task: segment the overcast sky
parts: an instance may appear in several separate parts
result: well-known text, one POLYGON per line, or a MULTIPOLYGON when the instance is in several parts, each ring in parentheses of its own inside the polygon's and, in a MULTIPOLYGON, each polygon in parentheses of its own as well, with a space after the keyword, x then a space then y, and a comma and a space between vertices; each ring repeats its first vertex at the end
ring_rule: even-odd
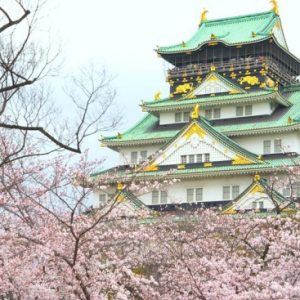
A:
MULTIPOLYGON (((164 96, 168 96, 168 87, 165 80, 163 61, 157 57, 153 49, 158 45, 169 45, 182 42, 190 38, 197 29, 202 9, 206 7, 209 11, 207 19, 213 19, 259 12, 270 10, 272 6, 268 0, 199 0, 153 0, 149 1, 137 0, 56 0, 52 2, 48 17, 52 32, 62 43, 66 69, 74 70, 91 61, 97 62, 104 65, 111 74, 117 76, 113 83, 118 92, 117 101, 124 112, 124 123, 117 131, 122 131, 134 125, 143 115, 138 104, 143 100, 151 100, 155 91, 161 90, 164 96)), ((300 6, 300 0, 279 0, 280 13, 287 41, 291 51, 300 58, 300 49, 299 36, 300 20, 299 16, 300 6)), ((99 148, 98 137, 101 133, 89 143, 93 156, 109 155, 109 165, 116 163, 116 155, 99 148)))

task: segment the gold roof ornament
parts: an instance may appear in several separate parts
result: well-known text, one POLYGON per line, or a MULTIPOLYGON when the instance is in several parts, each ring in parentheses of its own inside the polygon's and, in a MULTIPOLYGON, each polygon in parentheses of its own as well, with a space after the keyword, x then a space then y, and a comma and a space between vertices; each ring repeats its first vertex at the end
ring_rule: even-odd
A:
POLYGON ((273 7, 272 9, 275 14, 278 15, 279 15, 279 10, 278 1, 276 0, 270 0, 270 3, 272 3, 273 7))
POLYGON ((208 10, 204 8, 201 14, 201 20, 200 24, 206 21, 207 21, 207 16, 208 10))
POLYGON ((196 104, 194 107, 194 108, 191 114, 191 118, 194 119, 198 119, 200 115, 200 108, 199 104, 196 104))
POLYGON ((155 101, 161 100, 161 93, 162 92, 158 91, 154 94, 154 97, 155 101))
POLYGON ((254 180, 255 182, 259 182, 261 179, 261 177, 258 173, 254 176, 254 180))
POLYGON ((122 183, 118 183, 117 185, 117 189, 118 191, 122 191, 124 189, 124 185, 122 183))

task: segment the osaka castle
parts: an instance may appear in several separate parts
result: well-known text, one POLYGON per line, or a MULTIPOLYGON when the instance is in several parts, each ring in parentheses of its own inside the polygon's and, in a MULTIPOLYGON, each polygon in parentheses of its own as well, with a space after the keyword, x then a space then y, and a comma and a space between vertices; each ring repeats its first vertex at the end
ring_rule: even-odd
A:
POLYGON ((120 157, 119 166, 93 174, 94 178, 107 179, 111 187, 109 192, 100 189, 96 191, 97 203, 101 206, 114 192, 125 190, 134 182, 156 187, 148 190, 140 189, 123 191, 122 201, 132 201, 136 207, 144 206, 154 210, 172 210, 178 207, 185 208, 194 208, 198 207, 223 209, 225 213, 254 210, 273 210, 277 204, 282 206, 291 196, 291 190, 300 197, 300 185, 294 183, 294 189, 283 184, 273 191, 269 182, 274 176, 285 177, 287 168, 296 164, 300 151, 300 85, 297 78, 300 74, 300 60, 290 52, 284 34, 276 1, 273 1, 273 10, 265 12, 214 20, 207 19, 207 10, 202 13, 201 22, 193 36, 188 40, 175 45, 156 48, 157 54, 170 65, 166 79, 170 88, 168 97, 163 98, 158 91, 153 98, 141 103, 141 108, 145 115, 138 123, 125 132, 101 140, 103 145, 119 153, 120 157), (174 181, 171 185, 167 184, 155 185, 159 182, 174 181))

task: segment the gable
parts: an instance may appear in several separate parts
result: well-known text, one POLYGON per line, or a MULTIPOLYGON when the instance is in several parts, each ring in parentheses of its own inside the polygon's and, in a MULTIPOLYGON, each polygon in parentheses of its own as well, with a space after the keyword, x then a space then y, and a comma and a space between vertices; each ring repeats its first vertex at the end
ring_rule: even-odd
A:
POLYGON ((212 95, 223 93, 237 94, 238 93, 244 93, 245 91, 240 88, 232 83, 231 82, 220 75, 214 72, 211 72, 206 78, 198 87, 193 90, 191 94, 186 97, 188 98, 194 95, 194 97, 206 95, 212 95))
POLYGON ((276 205, 281 205, 285 203, 285 199, 282 195, 275 191, 272 192, 273 196, 271 198, 267 190, 269 189, 264 181, 260 179, 260 175, 256 175, 252 184, 240 195, 226 206, 223 210, 223 214, 233 214, 237 213, 241 211, 247 211, 266 210, 271 211, 276 209, 274 201, 276 201, 276 205))
POLYGON ((194 155, 194 162, 187 161, 186 163, 211 163, 219 161, 229 161, 233 164, 250 164, 255 162, 252 156, 250 159, 246 154, 242 154, 243 149, 226 137, 216 132, 210 125, 206 124, 206 121, 193 121, 174 138, 165 148, 161 150, 159 154, 151 163, 151 167, 145 169, 148 170, 153 170, 154 166, 173 165, 178 165, 182 164, 182 156, 187 156, 194 155), (200 161, 197 161, 197 155, 202 156, 200 161), (235 151, 237 147, 241 151, 235 151))

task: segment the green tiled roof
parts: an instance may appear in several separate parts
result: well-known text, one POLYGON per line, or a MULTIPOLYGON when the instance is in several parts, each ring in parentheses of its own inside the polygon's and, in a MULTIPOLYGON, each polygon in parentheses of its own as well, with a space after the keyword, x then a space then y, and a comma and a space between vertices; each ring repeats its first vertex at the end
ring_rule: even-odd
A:
POLYGON ((271 35, 271 31, 279 19, 279 17, 272 11, 249 15, 233 17, 224 19, 210 20, 202 22, 197 31, 192 37, 192 38, 183 44, 179 44, 171 46, 158 48, 158 53, 163 54, 167 54, 190 51, 199 49, 203 45, 213 41, 219 41, 227 45, 234 45, 252 43, 268 39, 271 35), (210 39, 212 34, 216 37, 214 40, 210 39))
POLYGON ((119 171, 116 169, 109 170, 92 174, 91 177, 98 177, 98 176, 106 178, 106 177, 113 182, 116 182, 121 180, 126 181, 131 181, 131 173, 137 180, 140 176, 143 180, 158 180, 160 176, 165 176, 171 178, 180 178, 203 177, 226 176, 236 174, 255 174, 257 171, 261 174, 266 173, 273 173, 277 171, 282 171, 283 166, 293 166, 297 163, 299 163, 299 158, 278 158, 280 159, 266 160, 262 162, 265 162, 260 164, 238 165, 217 166, 186 169, 172 169, 168 171, 164 170, 160 170, 151 172, 141 172, 137 173, 133 171, 119 171))
MULTIPOLYGON (((300 87, 295 87, 295 91, 285 95, 292 105, 284 114, 277 119, 271 119, 267 121, 243 123, 244 124, 239 124, 216 126, 213 128, 228 136, 243 135, 261 133, 265 131, 270 132, 282 131, 300 129, 300 87), (289 118, 294 119, 291 124, 289 118)), ((158 143, 162 144, 168 141, 176 135, 182 128, 166 126, 160 126, 158 130, 158 118, 148 113, 139 123, 129 130, 122 134, 121 138, 113 137, 104 138, 103 143, 109 146, 131 144, 140 144, 144 143, 147 144, 158 143)), ((194 100, 185 100, 189 102, 194 100)))
POLYGON ((165 111, 169 111, 179 109, 185 109, 192 108, 196 104, 200 104, 201 107, 205 107, 217 105, 227 105, 239 103, 251 103, 272 100, 285 106, 290 106, 291 104, 288 100, 283 97, 277 92, 265 90, 260 91, 243 94, 225 94, 212 96, 206 97, 208 96, 191 99, 166 99, 158 101, 144 102, 142 105, 143 110, 150 112, 165 111))

